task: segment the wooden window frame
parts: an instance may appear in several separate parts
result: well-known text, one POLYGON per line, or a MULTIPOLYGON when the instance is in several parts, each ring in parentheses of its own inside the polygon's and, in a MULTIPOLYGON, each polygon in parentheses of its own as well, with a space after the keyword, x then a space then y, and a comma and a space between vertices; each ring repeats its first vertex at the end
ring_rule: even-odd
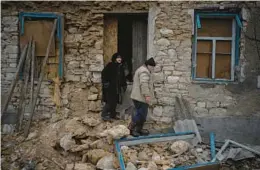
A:
MULTIPOLYGON (((59 56, 58 71, 58 75, 60 79, 62 79, 64 74, 64 69, 63 65, 64 61, 64 44, 63 39, 64 41, 64 16, 62 13, 48 12, 20 12, 19 15, 19 34, 22 35, 24 34, 24 26, 25 18, 42 19, 57 19, 57 21, 56 36, 59 42, 59 56)), ((20 78, 22 78, 22 71, 20 74, 20 78)))
POLYGON ((211 12, 205 13, 195 12, 194 35, 193 39, 192 68, 192 78, 193 82, 206 83, 223 83, 234 82, 235 78, 235 66, 238 65, 239 59, 239 45, 240 33, 240 29, 242 25, 238 14, 224 13, 209 13, 211 12), (204 26, 200 24, 200 18, 214 18, 212 17, 221 19, 221 18, 225 19, 226 18, 232 18, 232 37, 211 37, 197 36, 197 30, 204 26), (215 78, 215 74, 216 50, 216 42, 219 41, 231 41, 231 62, 230 79, 219 78, 215 78), (212 47, 212 60, 211 64, 212 66, 211 77, 213 78, 202 78, 196 77, 197 65, 197 41, 199 40, 205 40, 212 41, 213 46, 212 47))

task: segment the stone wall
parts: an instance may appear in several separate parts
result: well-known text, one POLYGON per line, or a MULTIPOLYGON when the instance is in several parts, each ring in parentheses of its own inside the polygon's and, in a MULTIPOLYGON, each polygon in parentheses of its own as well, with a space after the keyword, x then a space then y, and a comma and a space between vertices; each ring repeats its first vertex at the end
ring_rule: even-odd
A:
MULTIPOLYGON (((103 18, 105 12, 147 12, 152 8, 154 9, 150 11, 154 16, 154 20, 149 20, 149 26, 154 25, 154 28, 149 28, 149 49, 148 53, 154 56, 158 64, 155 70, 154 79, 155 95, 157 99, 157 104, 151 112, 150 118, 166 122, 170 122, 173 115, 174 117, 175 96, 183 96, 189 103, 196 116, 209 116, 233 114, 236 113, 236 107, 242 98, 251 94, 247 92, 238 94, 239 88, 242 86, 244 91, 250 87, 242 84, 250 77, 249 82, 253 81, 256 75, 259 75, 259 71, 255 71, 253 75, 251 70, 257 70, 257 57, 255 49, 251 45, 250 53, 246 53, 248 40, 241 33, 240 54, 240 64, 236 72, 236 83, 229 85, 206 85, 193 83, 191 79, 192 32, 193 28, 193 13, 194 9, 203 9, 208 8, 212 9, 227 8, 232 8, 237 7, 242 9, 243 19, 243 27, 247 28, 251 20, 250 12, 247 8, 256 7, 260 3, 250 2, 245 5, 244 3, 220 2, 213 3, 211 2, 61 2, 3 2, 2 7, 2 71, 1 77, 2 95, 6 92, 14 74, 19 52, 18 43, 18 11, 33 12, 45 12, 50 11, 63 13, 65 18, 65 36, 64 45, 65 49, 64 62, 64 79, 61 86, 62 110, 63 115, 75 115, 90 112, 100 113, 101 109, 101 89, 100 85, 101 71, 104 67, 103 58, 103 18), (251 62, 248 61, 250 55, 251 62)), ((51 98, 52 94, 53 85, 46 81, 42 89, 39 102, 37 107, 39 115, 45 115, 49 117, 57 111, 51 98)), ((252 113, 255 113, 260 110, 256 95, 251 101, 255 104, 252 113)), ((15 106, 18 100, 14 96, 13 103, 15 106)), ((249 30, 249 36, 252 36, 252 31, 249 30)), ((254 87, 249 89, 254 92, 254 87)))

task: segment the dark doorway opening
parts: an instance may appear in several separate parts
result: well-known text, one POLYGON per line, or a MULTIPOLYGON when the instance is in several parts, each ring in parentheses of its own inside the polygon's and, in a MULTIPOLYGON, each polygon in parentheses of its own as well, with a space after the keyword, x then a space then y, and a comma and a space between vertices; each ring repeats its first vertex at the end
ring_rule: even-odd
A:
MULTIPOLYGON (((113 52, 119 52, 124 59, 124 63, 127 68, 128 73, 126 76, 128 81, 131 82, 133 81, 133 76, 136 69, 143 64, 147 57, 147 37, 148 13, 124 13, 122 14, 105 14, 105 22, 108 26, 107 27, 105 23, 105 29, 107 28, 109 30, 105 30, 105 40, 107 44, 109 40, 108 47, 104 44, 104 48, 113 48, 113 52), (110 20, 107 23, 106 20, 110 20)), ((105 60, 112 54, 111 49, 107 49, 111 51, 107 55, 104 51, 105 60)))

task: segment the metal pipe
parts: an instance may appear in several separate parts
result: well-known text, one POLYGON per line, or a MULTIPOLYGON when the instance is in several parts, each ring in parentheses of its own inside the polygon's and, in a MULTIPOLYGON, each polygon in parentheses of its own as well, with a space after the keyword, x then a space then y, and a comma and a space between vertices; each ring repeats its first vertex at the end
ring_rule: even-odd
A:
POLYGON ((214 158, 216 154, 215 147, 215 136, 213 132, 211 132, 210 135, 210 145, 211 155, 211 159, 215 159, 214 158))

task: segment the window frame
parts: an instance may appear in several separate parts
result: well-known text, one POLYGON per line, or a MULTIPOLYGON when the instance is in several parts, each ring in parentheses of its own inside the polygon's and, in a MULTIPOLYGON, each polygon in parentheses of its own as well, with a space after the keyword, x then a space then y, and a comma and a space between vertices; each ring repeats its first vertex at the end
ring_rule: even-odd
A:
POLYGON ((193 82, 217 83, 223 83, 234 82, 235 78, 235 68, 239 63, 239 46, 240 34, 240 30, 242 26, 239 15, 237 13, 205 12, 195 12, 194 15, 194 22, 195 20, 194 27, 194 31, 192 48, 192 78, 193 82), (232 37, 198 37, 197 34, 197 30, 201 27, 200 18, 212 18, 210 17, 225 18, 232 18, 232 37), (230 79, 216 78, 215 77, 215 68, 216 44, 217 40, 224 41, 231 41, 231 64, 230 79), (197 44, 198 40, 207 40, 212 41, 213 46, 212 47, 212 60, 211 62, 212 68, 211 74, 212 74, 211 78, 200 78, 196 77, 197 61, 197 44))
MULTIPOLYGON (((64 61, 64 41, 63 43, 64 35, 64 25, 63 27, 64 21, 64 16, 62 13, 48 12, 20 12, 19 15, 19 34, 22 35, 24 34, 24 24, 25 18, 40 19, 57 19, 56 34, 57 38, 59 42, 59 52, 58 75, 61 80, 62 79, 64 74, 64 69, 63 65, 64 61)), ((23 72, 23 68, 20 73, 20 78, 22 78, 23 77, 22 72, 23 72)))

